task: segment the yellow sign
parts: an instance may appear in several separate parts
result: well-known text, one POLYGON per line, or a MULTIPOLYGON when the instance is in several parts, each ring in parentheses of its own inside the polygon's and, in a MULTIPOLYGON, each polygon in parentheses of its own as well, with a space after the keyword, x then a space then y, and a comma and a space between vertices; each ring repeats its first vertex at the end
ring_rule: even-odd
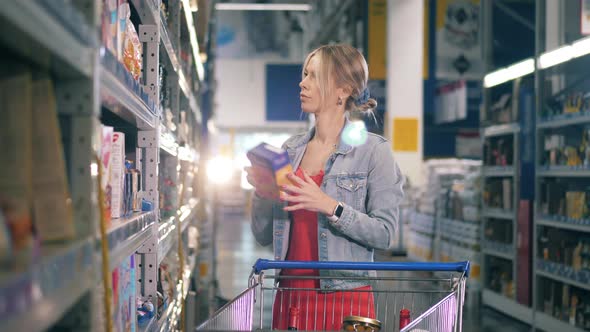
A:
POLYGON ((387 0, 369 0, 368 19, 368 55, 369 79, 376 80, 382 80, 386 79, 386 62, 387 54, 386 50, 387 22, 387 0))
POLYGON ((419 129, 418 128, 419 123, 417 118, 394 118, 393 121, 393 143, 392 141, 394 151, 407 152, 417 152, 418 150, 419 129))

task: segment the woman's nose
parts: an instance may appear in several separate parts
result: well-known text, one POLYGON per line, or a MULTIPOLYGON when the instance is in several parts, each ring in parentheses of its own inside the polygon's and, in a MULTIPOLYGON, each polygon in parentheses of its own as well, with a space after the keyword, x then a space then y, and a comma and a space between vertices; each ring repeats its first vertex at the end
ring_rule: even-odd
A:
POLYGON ((303 80, 299 83, 299 87, 302 89, 306 89, 305 88, 303 80))

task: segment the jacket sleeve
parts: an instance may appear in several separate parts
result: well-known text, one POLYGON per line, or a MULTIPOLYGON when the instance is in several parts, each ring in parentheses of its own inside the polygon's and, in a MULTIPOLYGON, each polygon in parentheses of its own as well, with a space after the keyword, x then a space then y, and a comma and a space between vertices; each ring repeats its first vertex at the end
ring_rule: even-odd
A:
POLYGON ((265 246, 272 244, 273 238, 273 209, 274 201, 259 197, 255 192, 252 196, 252 203, 251 216, 252 218, 251 229, 256 240, 260 245, 265 246))
POLYGON ((332 226, 350 238, 371 248, 386 250, 392 248, 395 243, 395 236, 398 228, 399 218, 399 206, 404 196, 402 187, 404 179, 398 166, 394 159, 388 143, 384 141, 376 145, 371 157, 367 182, 366 214, 358 211, 349 206, 345 205, 344 210, 338 221, 332 223, 332 226))

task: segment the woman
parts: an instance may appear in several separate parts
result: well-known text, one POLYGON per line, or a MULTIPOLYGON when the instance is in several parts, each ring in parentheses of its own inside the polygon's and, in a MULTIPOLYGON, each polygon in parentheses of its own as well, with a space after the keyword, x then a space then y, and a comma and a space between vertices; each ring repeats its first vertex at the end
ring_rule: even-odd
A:
MULTIPOLYGON (((275 260, 322 261, 350 261, 373 262, 374 249, 387 249, 393 247, 398 221, 398 206, 403 196, 402 188, 403 178, 393 157, 389 143, 381 136, 369 134, 365 144, 354 146, 341 134, 349 123, 345 113, 352 111, 369 111, 376 107, 376 101, 370 98, 367 87, 368 73, 367 63, 359 51, 349 45, 331 45, 320 47, 309 54, 303 66, 300 97, 302 111, 315 115, 315 126, 309 132, 291 137, 282 147, 288 152, 295 173, 287 175, 292 184, 280 188, 281 194, 272 196, 258 191, 254 195, 252 209, 252 232, 261 245, 273 244, 275 260)), ((298 330, 339 330, 344 315, 374 316, 373 301, 368 283, 357 280, 337 280, 345 275, 367 277, 374 274, 364 271, 325 271, 287 270, 278 272, 283 276, 324 276, 330 279, 287 279, 280 282, 281 288, 308 289, 322 289, 318 292, 305 290, 277 293, 273 310, 273 328, 286 329, 290 308, 299 309, 298 330), (367 292, 330 292, 336 290, 354 290, 367 292)), ((248 168, 248 179, 255 189, 259 187, 256 169, 248 168)))

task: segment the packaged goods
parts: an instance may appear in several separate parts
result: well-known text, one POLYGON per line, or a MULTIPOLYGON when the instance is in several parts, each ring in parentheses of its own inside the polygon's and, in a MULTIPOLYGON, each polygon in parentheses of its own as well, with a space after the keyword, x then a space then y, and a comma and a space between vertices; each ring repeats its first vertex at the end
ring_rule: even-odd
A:
POLYGON ((32 218, 31 214, 32 184, 32 86, 32 76, 29 68, 18 63, 7 63, 0 70, 0 125, 0 185, 0 204, 3 208, 6 221, 11 234, 13 248, 16 254, 28 252, 32 245, 32 218))
POLYGON ((125 134, 120 132, 113 132, 113 139, 111 161, 111 171, 110 182, 112 190, 111 199, 111 214, 112 218, 121 218, 124 213, 124 191, 125 169, 124 161, 125 155, 125 134))
POLYGON ((269 194, 269 195, 276 194, 279 187, 283 185, 291 184, 290 180, 288 180, 287 175, 293 171, 287 152, 285 150, 277 148, 265 143, 263 143, 248 151, 247 156, 251 162, 253 167, 257 169, 257 174, 260 178, 262 187, 256 189, 269 194))
POLYGON ((61 136, 58 121, 57 107, 52 82, 48 77, 33 81, 33 128, 32 133, 33 155, 33 201, 34 225, 38 238, 43 242, 65 240, 73 238, 76 233, 72 209, 72 204, 66 174, 66 169, 61 136))
POLYGON ((139 38, 134 26, 130 19, 130 11, 128 3, 123 3, 119 8, 119 16, 122 33, 119 38, 122 38, 121 47, 122 48, 119 60, 122 61, 127 70, 129 71, 135 80, 139 80, 141 74, 142 64, 142 44, 139 40, 139 38))
POLYGON ((113 305, 113 319, 114 331, 120 332, 135 331, 137 323, 136 308, 137 301, 136 297, 135 256, 131 255, 122 262, 112 273, 113 305))
POLYGON ((375 319, 365 317, 357 316, 348 316, 343 319, 342 331, 354 331, 375 332, 379 332, 382 325, 380 321, 375 319))
POLYGON ((101 135, 100 157, 102 173, 101 184, 100 184, 104 194, 104 203, 103 201, 104 214, 107 222, 107 226, 110 225, 111 217, 112 213, 111 209, 112 197, 112 189, 110 180, 111 174, 111 165, 113 138, 113 127, 106 126, 102 126, 101 135))
POLYGON ((103 46, 112 53, 116 55, 117 49, 116 50, 117 42, 116 44, 117 31, 117 0, 104 0, 102 8, 101 19, 101 41, 103 46))
POLYGON ((567 217, 574 219, 581 219, 585 216, 587 212, 586 199, 586 193, 577 191, 570 191, 566 193, 566 211, 567 217))

